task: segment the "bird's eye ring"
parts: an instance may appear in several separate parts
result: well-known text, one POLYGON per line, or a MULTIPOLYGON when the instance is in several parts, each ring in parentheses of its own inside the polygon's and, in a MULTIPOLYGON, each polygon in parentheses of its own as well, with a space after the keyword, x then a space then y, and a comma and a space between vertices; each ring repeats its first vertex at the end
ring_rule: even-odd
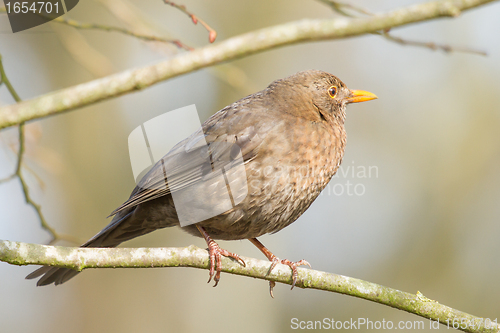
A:
POLYGON ((335 98, 337 93, 337 87, 335 86, 331 86, 328 90, 329 95, 331 98, 335 98))

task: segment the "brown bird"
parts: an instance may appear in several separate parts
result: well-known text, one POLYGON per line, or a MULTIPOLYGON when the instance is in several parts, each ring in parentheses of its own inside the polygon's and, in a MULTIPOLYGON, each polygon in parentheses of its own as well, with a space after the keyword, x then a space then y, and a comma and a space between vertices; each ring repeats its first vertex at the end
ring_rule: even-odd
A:
MULTIPOLYGON (((279 259, 256 239, 263 234, 274 233, 288 226, 304 213, 328 183, 339 167, 343 156, 346 143, 345 120, 346 104, 367 101, 377 98, 374 94, 360 90, 349 90, 343 82, 331 74, 316 70, 307 70, 273 82, 263 90, 248 96, 222 109, 207 120, 199 131, 179 143, 155 165, 140 181, 127 201, 113 212, 114 217, 110 223, 81 247, 115 247, 123 242, 161 228, 181 225, 174 203, 177 195, 189 205, 192 221, 181 228, 194 236, 203 237, 208 245, 210 261, 209 283, 213 276, 216 286, 220 278, 221 266, 221 256, 232 257, 245 266, 244 262, 238 255, 220 248, 214 239, 229 240, 248 239, 261 250, 272 263, 271 270, 278 261, 291 267, 293 280, 292 289, 296 282, 298 265, 310 265, 305 261, 294 262, 279 259), (196 220, 208 210, 221 209, 222 193, 217 186, 221 181, 214 170, 236 160, 239 155, 244 176, 231 177, 231 170, 238 170, 238 164, 224 174, 229 181, 229 189, 224 185, 223 190, 231 191, 233 205, 216 216, 196 220), (235 184, 244 190, 235 189, 235 184)), ((80 272, 66 268, 42 267, 25 277, 31 279, 44 275, 37 282, 38 286, 64 283, 80 272)))

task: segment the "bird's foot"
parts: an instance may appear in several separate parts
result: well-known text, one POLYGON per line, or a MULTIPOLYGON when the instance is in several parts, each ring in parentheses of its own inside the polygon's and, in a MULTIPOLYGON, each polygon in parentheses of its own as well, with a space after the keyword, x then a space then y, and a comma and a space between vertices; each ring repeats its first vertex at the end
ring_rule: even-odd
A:
MULTIPOLYGON (((303 265, 311 266, 307 261, 303 260, 296 262, 292 262, 286 259, 281 260, 277 257, 270 251, 256 238, 252 238, 248 240, 250 240, 268 259, 271 263, 268 273, 269 274, 278 262, 279 263, 286 265, 290 267, 292 271, 292 285, 291 289, 293 289, 296 283, 297 277, 298 276, 297 267, 303 265)), ((273 289, 275 285, 275 281, 269 281, 270 289, 270 294, 272 298, 274 298, 273 289)))
MULTIPOLYGON (((272 263, 269 272, 271 272, 274 267, 275 267, 277 263, 280 263, 286 265, 290 267, 292 271, 292 285, 291 289, 293 289, 296 283, 298 274, 297 269, 298 266, 307 266, 311 267, 311 265, 305 260, 301 260, 296 262, 292 262, 287 259, 280 260, 280 259, 275 256, 272 260, 271 259, 272 263)), ((272 287, 274 286, 271 286, 271 296, 273 296, 272 293, 272 287)))
POLYGON ((221 262, 222 256, 230 257, 241 263, 245 267, 246 265, 242 258, 238 255, 230 252, 226 250, 220 248, 218 244, 211 238, 203 227, 197 225, 198 229, 204 238, 208 246, 210 264, 209 279, 207 283, 211 281, 212 277, 214 277, 215 284, 214 287, 216 287, 220 279, 221 267, 221 262))
POLYGON ((211 280, 213 276, 215 283, 214 287, 216 287, 220 279, 221 269, 221 262, 222 256, 230 257, 241 263, 245 267, 246 265, 242 258, 236 254, 220 248, 218 244, 213 240, 209 237, 208 247, 210 262, 209 281, 208 279, 208 284, 211 280))

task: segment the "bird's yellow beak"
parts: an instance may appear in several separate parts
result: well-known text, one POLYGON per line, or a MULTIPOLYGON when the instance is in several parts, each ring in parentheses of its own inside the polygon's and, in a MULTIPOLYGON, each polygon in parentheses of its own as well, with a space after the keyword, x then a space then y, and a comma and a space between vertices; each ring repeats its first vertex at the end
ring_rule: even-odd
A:
POLYGON ((379 98, 374 94, 370 92, 361 90, 350 90, 352 96, 348 98, 348 103, 354 103, 367 101, 379 98))

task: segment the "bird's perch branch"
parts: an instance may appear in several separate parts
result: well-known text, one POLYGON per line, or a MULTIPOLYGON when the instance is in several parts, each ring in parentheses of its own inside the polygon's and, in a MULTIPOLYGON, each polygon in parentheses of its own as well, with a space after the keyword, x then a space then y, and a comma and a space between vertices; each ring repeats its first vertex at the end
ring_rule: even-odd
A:
POLYGON ((363 18, 350 19, 348 18, 305 20, 269 27, 230 38, 219 43, 200 48, 188 53, 184 53, 167 60, 148 66, 123 72, 54 92, 13 105, 0 108, 0 129, 16 125, 31 120, 71 110, 148 87, 162 81, 206 67, 282 46, 312 41, 340 39, 374 32, 442 17, 456 17, 463 11, 491 2, 496 0, 446 0, 442 1, 434 1, 410 6, 385 13, 363 18))
MULTIPOLYGON (((194 246, 183 248, 79 248, 41 245, 0 240, 0 260, 15 265, 46 265, 69 268, 80 271, 87 268, 141 268, 164 267, 190 267, 204 269, 209 269, 209 261, 207 251, 194 246)), ((340 293, 365 299, 406 311, 448 325, 467 323, 467 325, 454 327, 467 332, 500 332, 500 326, 483 319, 454 309, 427 298, 420 293, 412 294, 393 289, 365 281, 340 275, 308 269, 298 268, 299 273, 296 287, 316 289, 340 293)), ((272 272, 268 273, 270 262, 251 258, 243 257, 247 267, 224 257, 222 264, 223 272, 288 284, 292 282, 289 266, 278 264, 272 272)))

